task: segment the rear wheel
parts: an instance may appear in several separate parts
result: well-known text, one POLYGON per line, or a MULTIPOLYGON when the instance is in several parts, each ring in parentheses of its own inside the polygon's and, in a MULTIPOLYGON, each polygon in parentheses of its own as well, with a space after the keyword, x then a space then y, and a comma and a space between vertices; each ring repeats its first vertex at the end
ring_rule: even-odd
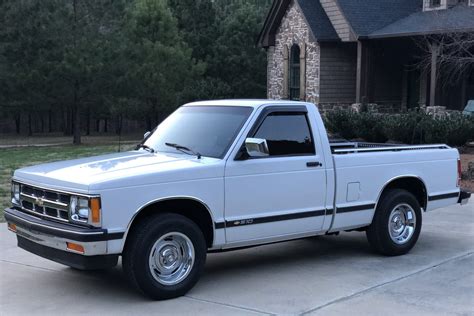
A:
POLYGON ((416 198, 412 194, 405 190, 399 189, 395 189, 389 191, 383 195, 377 207, 372 223, 368 228, 366 232, 369 243, 375 250, 385 255, 393 256, 405 254, 413 248, 417 241, 421 230, 422 220, 420 206, 416 198))
POLYGON ((204 237, 198 226, 187 218, 177 214, 164 213, 154 216, 138 223, 128 240, 123 255, 123 266, 124 272, 131 281, 140 291, 154 299, 168 299, 183 295, 193 287, 198 280, 204 267, 207 249, 204 237))

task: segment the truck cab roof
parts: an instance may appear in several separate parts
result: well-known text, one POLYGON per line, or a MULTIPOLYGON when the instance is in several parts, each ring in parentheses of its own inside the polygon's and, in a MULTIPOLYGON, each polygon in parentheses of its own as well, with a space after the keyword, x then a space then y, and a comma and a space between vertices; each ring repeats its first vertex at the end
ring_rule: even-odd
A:
POLYGON ((226 100, 218 100, 200 101, 188 103, 182 106, 243 106, 257 108, 263 105, 277 105, 298 106, 312 104, 306 102, 286 100, 280 100, 258 99, 228 99, 226 100))

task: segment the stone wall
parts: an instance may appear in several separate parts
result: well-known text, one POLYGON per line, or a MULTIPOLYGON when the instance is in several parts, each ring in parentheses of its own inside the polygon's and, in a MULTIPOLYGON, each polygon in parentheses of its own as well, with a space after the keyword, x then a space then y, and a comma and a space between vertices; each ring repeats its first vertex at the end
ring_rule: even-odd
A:
POLYGON ((297 3, 293 0, 287 10, 276 33, 275 40, 275 47, 270 47, 267 51, 267 95, 269 99, 287 99, 288 71, 285 61, 285 54, 287 54, 293 44, 298 44, 301 50, 304 46, 306 51, 305 58, 306 80, 305 85, 301 84, 301 88, 305 87, 305 100, 316 103, 319 99, 319 69, 320 53, 319 46, 312 37, 308 26, 297 3))
POLYGON ((318 106, 319 111, 322 113, 331 112, 329 111, 346 110, 357 110, 354 108, 352 103, 319 103, 318 106))
MULTIPOLYGON (((288 67, 289 52, 293 44, 299 45, 300 49, 305 49, 305 53, 299 56, 304 56, 304 60, 300 59, 300 65, 304 61, 305 65, 299 69, 305 69, 306 74, 304 84, 301 84, 301 89, 305 88, 304 95, 304 100, 313 103, 318 103, 320 111, 323 113, 334 110, 355 110, 361 106, 346 101, 331 103, 329 102, 319 103, 320 97, 320 72, 321 50, 319 45, 314 39, 298 4, 292 0, 275 34, 275 46, 272 46, 267 49, 267 97, 270 99, 288 99, 288 91, 289 65, 288 67)), ((401 104, 378 103, 365 105, 364 111, 387 113, 396 113, 401 111, 401 104)))
POLYGON ((319 103, 318 108, 321 113, 326 113, 331 111, 344 110, 351 110, 357 112, 385 113, 387 114, 394 113, 399 113, 404 112, 401 108, 401 103, 370 103, 366 104, 354 103, 319 103))

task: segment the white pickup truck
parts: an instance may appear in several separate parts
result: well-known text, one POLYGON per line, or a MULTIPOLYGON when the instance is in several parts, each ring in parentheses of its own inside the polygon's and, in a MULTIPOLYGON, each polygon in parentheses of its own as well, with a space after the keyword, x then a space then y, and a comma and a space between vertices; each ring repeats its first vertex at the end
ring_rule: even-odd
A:
POLYGON ((330 143, 319 112, 314 104, 301 102, 261 100, 226 100, 189 103, 179 108, 142 141, 134 151, 40 165, 16 170, 12 180, 12 207, 4 210, 9 229, 17 234, 18 246, 37 255, 80 269, 108 268, 116 265, 120 255, 124 272, 138 289, 154 299, 165 299, 183 295, 196 283, 203 270, 207 253, 350 230, 365 231, 369 242, 375 250, 385 255, 405 255, 415 244, 421 231, 422 213, 457 203, 466 203, 471 194, 460 190, 460 163, 458 151, 445 145, 403 146, 356 143, 330 143))

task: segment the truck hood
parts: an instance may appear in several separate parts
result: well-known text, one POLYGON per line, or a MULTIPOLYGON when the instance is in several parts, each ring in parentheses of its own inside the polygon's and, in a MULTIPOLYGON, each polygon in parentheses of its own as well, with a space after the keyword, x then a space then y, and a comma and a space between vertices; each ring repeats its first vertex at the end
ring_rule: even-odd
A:
POLYGON ((141 185, 175 181, 183 181, 198 178, 216 177, 220 174, 215 167, 221 160, 213 158, 203 157, 199 159, 194 156, 181 154, 161 153, 150 153, 146 151, 132 151, 72 160, 42 164, 15 170, 14 179, 33 185, 44 186, 53 189, 69 190, 81 193, 126 186, 141 185))

